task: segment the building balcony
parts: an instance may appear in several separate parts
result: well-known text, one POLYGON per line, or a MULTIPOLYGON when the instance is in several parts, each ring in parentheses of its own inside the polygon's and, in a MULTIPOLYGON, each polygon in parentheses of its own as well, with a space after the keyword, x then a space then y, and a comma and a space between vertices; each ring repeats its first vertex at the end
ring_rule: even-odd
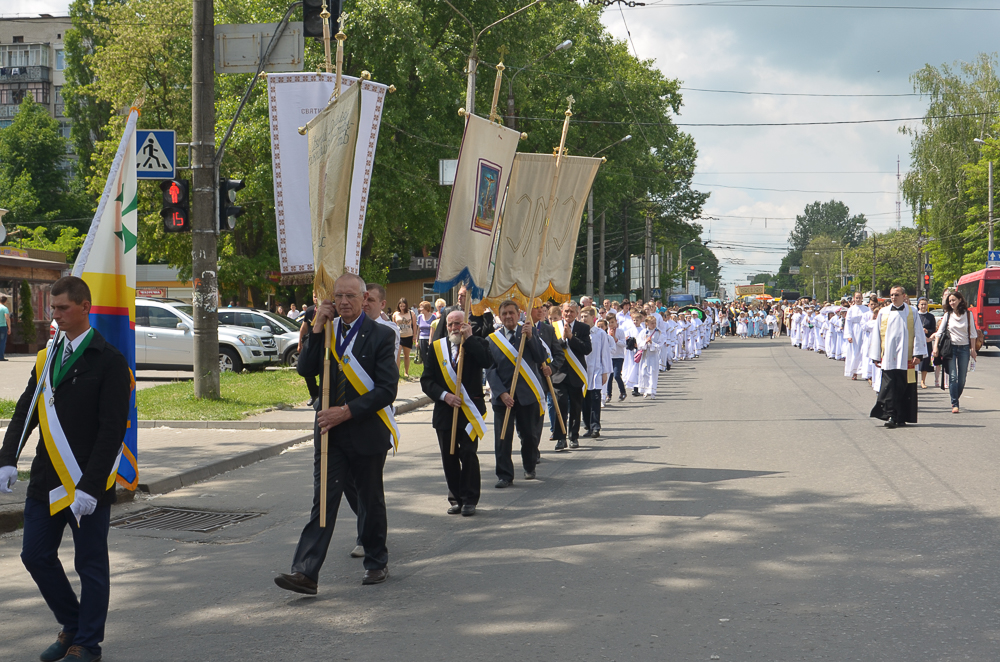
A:
POLYGON ((15 117, 19 110, 19 104, 0 104, 0 120, 5 119, 11 119, 15 117))
POLYGON ((47 82, 51 82, 51 71, 50 67, 44 66, 25 66, 21 67, 7 67, 0 69, 0 83, 16 83, 47 82), (20 72, 15 75, 14 71, 20 72))

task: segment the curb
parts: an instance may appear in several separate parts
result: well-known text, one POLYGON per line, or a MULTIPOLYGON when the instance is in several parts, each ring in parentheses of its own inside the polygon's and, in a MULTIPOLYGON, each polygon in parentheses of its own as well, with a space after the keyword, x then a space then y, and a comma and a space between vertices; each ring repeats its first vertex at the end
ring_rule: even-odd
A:
MULTIPOLYGON (((260 430, 312 430, 314 424, 310 421, 212 421, 201 420, 197 421, 187 420, 141 420, 137 422, 139 428, 155 428, 160 427, 198 429, 260 430)), ((402 400, 396 407, 396 415, 404 414, 432 403, 430 397, 422 396, 411 400, 402 400)), ((0 419, 0 428, 9 427, 10 419, 0 419)))
MULTIPOLYGON (((308 423, 305 428, 299 427, 280 427, 276 424, 226 428, 228 424, 249 422, 232 421, 226 422, 198 421, 140 421, 140 427, 156 427, 152 425, 141 425, 146 422, 170 427, 207 428, 209 423, 217 423, 211 427, 219 429, 309 429, 310 432, 276 444, 205 464, 166 478, 149 483, 139 483, 138 489, 149 494, 164 494, 238 468, 249 465, 280 454, 289 447, 312 439, 312 424, 308 423)), ((23 522, 23 505, 0 509, 0 534, 10 532, 19 528, 23 522)), ((402 401, 396 408, 396 415, 408 413, 432 403, 427 395, 415 399, 402 401)), ((134 493, 126 490, 118 489, 118 503, 130 502, 134 497, 134 493)), ((302 426, 300 422, 284 422, 288 425, 302 426)), ((0 424, 6 426, 10 420, 1 420, 0 424)))

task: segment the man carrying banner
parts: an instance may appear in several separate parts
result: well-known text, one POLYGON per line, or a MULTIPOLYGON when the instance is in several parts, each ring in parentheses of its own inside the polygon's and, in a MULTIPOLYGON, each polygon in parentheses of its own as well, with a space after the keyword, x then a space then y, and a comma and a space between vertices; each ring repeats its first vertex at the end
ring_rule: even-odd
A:
POLYGON ((449 335, 434 342, 428 354, 421 380, 422 391, 435 402, 432 423, 438 438, 447 486, 457 501, 447 510, 449 514, 475 515, 481 491, 481 472, 477 454, 479 440, 485 436, 486 426, 483 416, 486 406, 483 391, 483 371, 492 365, 487 340, 474 336, 472 326, 465 321, 463 311, 453 311, 445 318, 449 335), (461 382, 461 396, 457 395, 459 348, 464 345, 465 354, 461 382), (452 421, 457 420, 458 427, 455 433, 455 453, 451 453, 452 421), (452 412, 456 408, 460 409, 459 416, 455 419, 452 412))
POLYGON ((110 567, 108 549, 111 504, 115 502, 115 479, 129 416, 132 379, 125 357, 90 325, 91 294, 88 285, 80 278, 66 275, 50 287, 52 315, 64 337, 57 343, 50 371, 43 373, 48 349, 40 351, 27 386, 17 404, 0 452, 0 491, 9 492, 17 476, 16 463, 22 431, 40 427, 42 435, 31 469, 24 511, 24 529, 21 559, 62 628, 57 640, 41 654, 41 661, 99 661, 110 597, 110 567), (72 528, 75 550, 75 568, 80 578, 81 596, 77 598, 57 555, 66 524, 72 528), (39 376, 45 382, 35 410, 29 411, 39 376))
POLYGON ((383 482, 383 470, 386 457, 398 434, 391 407, 397 393, 398 375, 394 354, 395 337, 390 329, 371 320, 362 312, 367 295, 365 282, 355 274, 345 273, 334 282, 334 303, 326 299, 318 306, 313 325, 297 364, 298 374, 305 376, 321 374, 324 361, 324 323, 332 323, 330 386, 330 408, 322 409, 318 404, 314 437, 314 495, 310 518, 302 533, 294 554, 291 574, 279 574, 274 583, 287 590, 312 595, 317 593, 317 580, 333 534, 337 511, 349 476, 353 478, 357 491, 360 538, 365 551, 363 584, 379 584, 388 578, 387 524, 383 482), (333 521, 320 525, 321 461, 321 434, 329 431, 327 508, 333 521))
MULTIPOLYGON (((577 303, 568 300, 562 307, 562 320, 553 325, 558 346, 551 349, 555 352, 562 352, 565 358, 561 371, 564 377, 556 387, 558 397, 559 409, 565 421, 568 419, 569 448, 578 448, 578 443, 584 393, 587 382, 587 370, 586 357, 592 350, 589 326, 576 320, 580 311, 577 303)), ((555 451, 567 450, 566 433, 557 426, 555 430, 556 442, 555 451)))
POLYGON ((544 391, 536 366, 546 363, 547 353, 530 322, 518 326, 520 313, 518 304, 510 299, 500 304, 498 312, 503 326, 489 337, 494 367, 486 374, 490 384, 496 424, 495 439, 496 473, 498 478, 495 488, 506 488, 514 483, 514 467, 512 457, 512 445, 515 426, 520 440, 522 464, 526 481, 534 479, 544 415, 544 391), (522 333, 525 339, 524 353, 515 390, 511 395, 511 386, 518 349, 520 345, 522 333), (501 438, 501 424, 508 408, 512 410, 513 425, 508 425, 506 437, 501 438))

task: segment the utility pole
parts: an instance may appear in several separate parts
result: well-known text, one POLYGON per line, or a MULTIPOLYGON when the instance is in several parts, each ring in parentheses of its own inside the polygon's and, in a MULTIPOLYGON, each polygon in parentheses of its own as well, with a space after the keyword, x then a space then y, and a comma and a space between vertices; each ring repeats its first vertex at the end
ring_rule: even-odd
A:
POLYGON ((876 282, 876 234, 873 230, 872 234, 873 244, 873 270, 872 272, 873 276, 872 291, 877 297, 876 282))
POLYGON ((988 163, 988 250, 993 252, 994 248, 993 221, 993 163, 991 159, 988 163))
POLYGON ((623 292, 624 300, 630 300, 631 296, 631 258, 629 248, 627 205, 624 205, 622 216, 623 230, 623 268, 622 272, 624 276, 623 292))
POLYGON ((599 266, 599 299, 603 302, 605 295, 605 279, 606 275, 605 258, 605 250, 606 246, 605 241, 605 212, 602 210, 600 229, 600 243, 599 266))
POLYGON ((593 277, 593 227, 594 223, 593 212, 593 191, 591 188, 588 199, 587 245, 586 268, 586 295, 590 297, 594 296, 593 277))
POLYGON ((218 326, 217 236, 217 215, 216 192, 218 179, 215 166, 214 51, 214 9, 212 0, 193 0, 192 49, 192 197, 192 266, 194 341, 194 394, 196 398, 216 399, 220 397, 218 326))
POLYGON ((651 261, 651 237, 652 219, 651 215, 647 212, 645 220, 645 240, 643 270, 643 301, 650 301, 650 292, 652 280, 651 261))

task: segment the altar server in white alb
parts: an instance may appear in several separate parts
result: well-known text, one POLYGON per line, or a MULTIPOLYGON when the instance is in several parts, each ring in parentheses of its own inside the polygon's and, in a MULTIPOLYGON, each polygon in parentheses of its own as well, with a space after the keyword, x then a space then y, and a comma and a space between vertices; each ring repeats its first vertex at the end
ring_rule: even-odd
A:
POLYGON ((588 306, 582 309, 582 321, 591 327, 591 353, 587 358, 587 384, 582 413, 585 432, 582 437, 600 438, 602 394, 609 377, 613 371, 611 352, 613 342, 608 333, 597 325, 597 310, 592 306, 588 306))
POLYGON ((895 285, 890 292, 891 304, 881 309, 877 315, 871 341, 870 357, 873 363, 881 368, 882 374, 879 395, 870 415, 885 421, 885 427, 892 428, 917 422, 917 384, 915 368, 928 352, 924 333, 916 310, 907 303, 904 288, 895 285))
POLYGON ((864 304, 861 292, 854 292, 853 303, 847 312, 844 326, 845 354, 845 365, 844 376, 856 380, 863 370, 863 328, 866 318, 870 316, 870 309, 864 304))
POLYGON ((637 338, 637 347, 642 354, 639 364, 639 380, 638 387, 644 398, 655 398, 657 389, 659 358, 662 342, 660 332, 657 327, 655 317, 651 315, 645 319, 645 327, 637 338))

